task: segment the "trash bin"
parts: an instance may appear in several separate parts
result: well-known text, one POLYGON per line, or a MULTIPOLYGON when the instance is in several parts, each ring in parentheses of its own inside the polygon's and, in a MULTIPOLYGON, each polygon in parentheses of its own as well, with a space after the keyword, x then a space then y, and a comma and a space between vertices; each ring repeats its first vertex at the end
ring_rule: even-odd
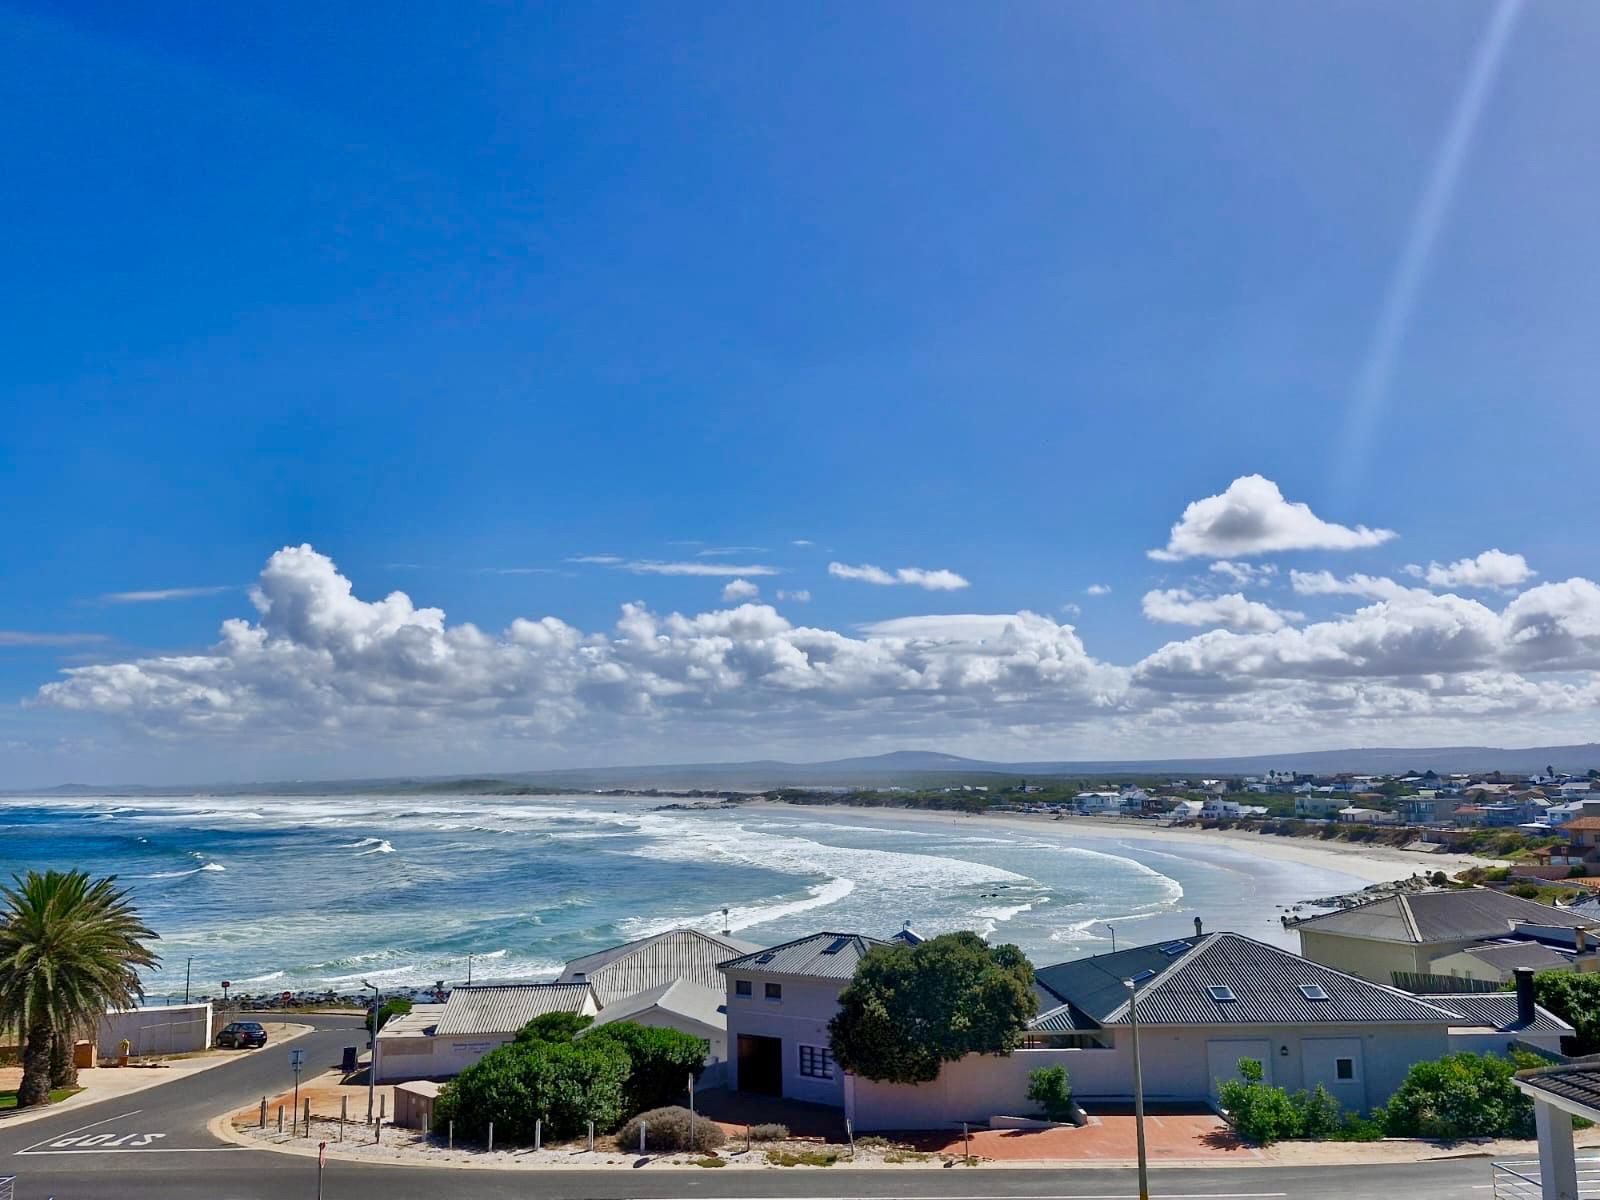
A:
POLYGON ((343 1049, 343 1055, 341 1065, 341 1072, 346 1075, 352 1074, 357 1070, 358 1048, 354 1046, 348 1046, 343 1049))

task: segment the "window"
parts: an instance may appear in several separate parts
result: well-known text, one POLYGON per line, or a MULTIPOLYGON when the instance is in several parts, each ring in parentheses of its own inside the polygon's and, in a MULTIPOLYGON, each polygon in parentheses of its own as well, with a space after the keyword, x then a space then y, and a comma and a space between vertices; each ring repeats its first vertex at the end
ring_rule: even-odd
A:
POLYGON ((764 990, 765 998, 769 1001, 781 1001, 782 997, 782 984, 769 982, 764 985, 764 990))
POLYGON ((851 944, 852 938, 843 936, 834 939, 821 953, 828 955, 837 954, 851 944))
POLYGON ((799 1055, 799 1070, 802 1077, 830 1079, 834 1077, 833 1055, 830 1048, 807 1045, 800 1045, 798 1049, 799 1055))
POLYGON ((1335 1075, 1337 1080, 1344 1081, 1352 1081, 1355 1077, 1353 1058, 1341 1057, 1335 1059, 1335 1075))
POLYGON ((1307 1001, 1326 1001, 1330 998, 1327 992, 1319 984, 1302 984, 1297 988, 1307 1001))
POLYGON ((1214 1001, 1222 1002, 1235 1001, 1237 997, 1228 986, 1216 985, 1206 988, 1210 996, 1214 1001))
POLYGON ((735 995, 739 997, 750 998, 753 993, 752 982, 749 980, 741 979, 735 981, 735 995))

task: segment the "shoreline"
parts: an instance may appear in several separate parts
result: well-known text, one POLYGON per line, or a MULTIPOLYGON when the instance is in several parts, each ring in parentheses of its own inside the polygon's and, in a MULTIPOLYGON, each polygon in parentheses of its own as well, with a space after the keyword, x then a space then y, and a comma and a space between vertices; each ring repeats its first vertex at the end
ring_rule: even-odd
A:
POLYGON ((760 799, 736 805, 741 809, 793 812, 812 810, 840 814, 868 815, 874 820, 948 820, 1001 830, 1022 822, 1032 833, 1048 832, 1070 842, 1076 838, 1138 840, 1179 844, 1221 844, 1250 849, 1268 859, 1314 867, 1351 876, 1367 885, 1392 883, 1441 869, 1449 876, 1474 866, 1491 867, 1505 865, 1499 860, 1461 853, 1421 854, 1387 846, 1288 837, 1238 829, 1210 830, 1163 825, 1158 822, 1114 817, 1076 816, 1059 819, 1049 814, 999 812, 970 815, 927 809, 827 804, 795 804, 760 799))

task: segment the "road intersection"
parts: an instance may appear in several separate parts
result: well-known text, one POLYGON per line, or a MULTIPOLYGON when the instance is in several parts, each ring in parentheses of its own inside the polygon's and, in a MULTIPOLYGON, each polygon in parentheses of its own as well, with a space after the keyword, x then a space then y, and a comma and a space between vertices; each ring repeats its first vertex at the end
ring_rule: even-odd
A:
MULTIPOLYGON (((16 1175, 16 1200, 288 1200, 316 1196, 316 1160, 226 1143, 207 1131, 209 1120, 285 1090, 294 1081, 285 1047, 240 1052, 237 1061, 126 1097, 110 1099, 13 1127, 0 1121, 0 1177, 16 1175)), ((324 1200, 513 1200, 833 1200, 1123 1200, 1136 1194, 1132 1170, 1088 1168, 1045 1170, 1003 1168, 723 1171, 491 1170, 342 1162, 333 1156, 324 1177, 324 1200)), ((1460 1200, 1491 1196, 1486 1160, 1458 1158, 1411 1164, 1307 1168, 1253 1167, 1154 1169, 1151 1192, 1161 1200, 1366 1200, 1404 1195, 1410 1200, 1460 1200)), ((315 1031, 295 1040, 313 1071, 338 1062, 342 1048, 365 1039, 360 1017, 315 1017, 315 1031)))

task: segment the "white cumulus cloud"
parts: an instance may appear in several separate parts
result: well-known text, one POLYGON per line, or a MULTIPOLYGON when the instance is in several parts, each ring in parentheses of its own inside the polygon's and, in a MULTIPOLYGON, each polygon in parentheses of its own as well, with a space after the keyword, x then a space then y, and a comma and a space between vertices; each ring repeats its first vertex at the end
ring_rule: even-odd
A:
POLYGON ((1099 597, 1107 595, 1112 592, 1111 586, 1106 584, 1096 583, 1090 585, 1085 588, 1085 594, 1094 597, 1099 597))
POLYGON ((1502 590, 1520 586, 1536 574, 1528 565, 1523 555, 1491 548, 1472 558, 1463 558, 1447 565, 1432 561, 1425 567, 1411 563, 1404 570, 1414 577, 1424 579, 1429 586, 1437 588, 1461 587, 1490 590, 1502 590))
POLYGON ((850 565, 839 562, 829 562, 828 573, 833 577, 883 586, 908 585, 930 590, 958 590, 970 586, 969 581, 955 572, 945 569, 927 569, 915 567, 902 567, 892 572, 872 564, 850 565))
POLYGON ((1236 586, 1243 587, 1266 583, 1277 574, 1278 567, 1274 564, 1255 564, 1243 563, 1227 560, 1220 560, 1209 564, 1209 572, 1223 576, 1236 586))
POLYGON ((1289 622, 1303 620, 1303 613, 1278 610, 1262 602, 1250 600, 1237 592, 1216 596, 1198 596, 1184 589, 1162 589, 1147 592, 1142 599, 1142 611, 1146 618, 1157 622, 1195 626, 1220 626, 1240 630, 1268 632, 1282 628, 1289 622))
POLYGON ((1236 478, 1223 493, 1191 502, 1172 528, 1166 548, 1148 551, 1148 556, 1159 561, 1176 561, 1193 557, 1230 558, 1274 552, 1298 550, 1347 550, 1380 545, 1396 536, 1392 530, 1344 526, 1319 518, 1306 503, 1287 501, 1276 483, 1258 474, 1236 478))
POLYGON ((758 596, 760 589, 756 584, 742 578, 729 581, 722 589, 722 599, 729 602, 752 599, 758 596))

